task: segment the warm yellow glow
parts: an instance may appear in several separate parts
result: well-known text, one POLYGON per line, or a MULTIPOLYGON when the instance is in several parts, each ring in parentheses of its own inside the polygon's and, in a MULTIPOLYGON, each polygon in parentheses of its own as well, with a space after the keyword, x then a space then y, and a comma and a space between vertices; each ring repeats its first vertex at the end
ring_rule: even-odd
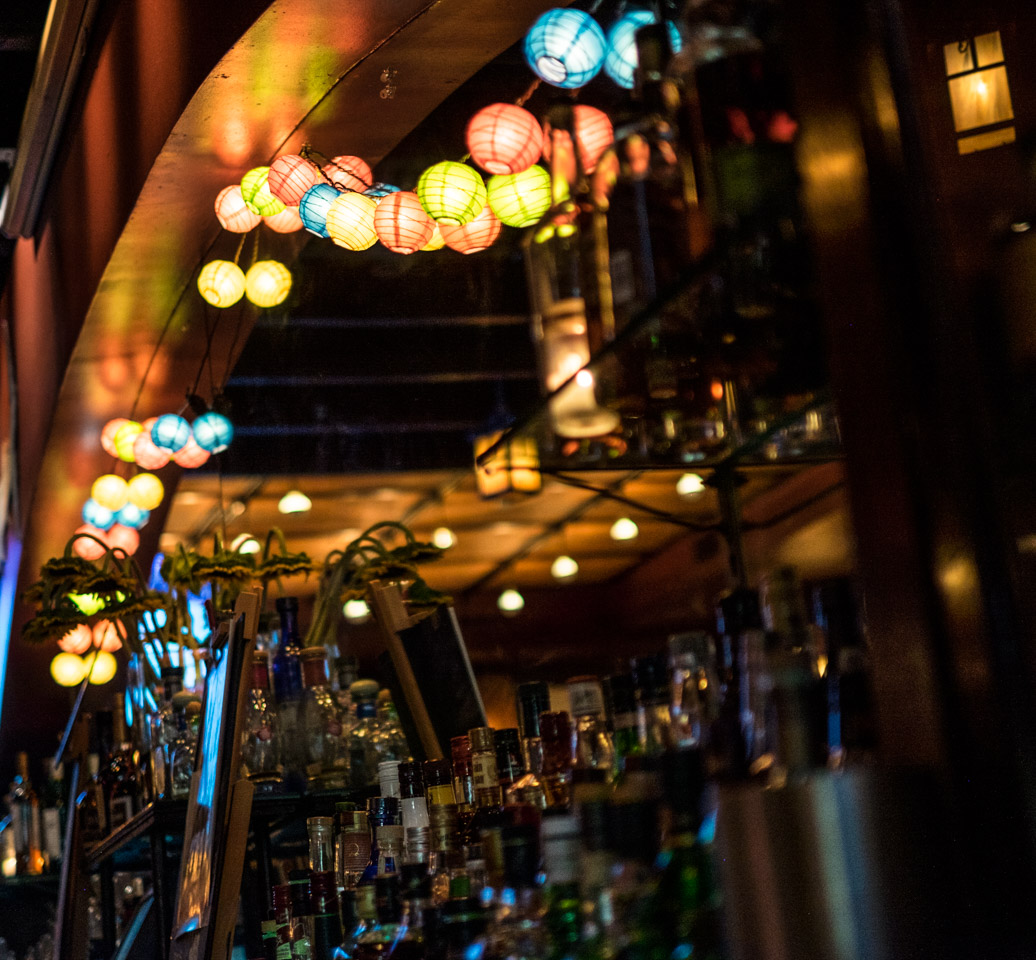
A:
POLYGON ((368 605, 365 600, 359 599, 352 599, 343 604, 343 613, 347 620, 353 623, 359 623, 366 622, 371 617, 371 612, 368 605))
POLYGON ((950 95, 955 131, 961 132, 1010 120, 1014 117, 1006 69, 1004 65, 966 74, 947 80, 950 95))
POLYGON ((50 666, 50 673, 55 682, 62 686, 68 687, 75 686, 83 680, 85 675, 87 664, 80 656, 69 652, 63 652, 56 655, 52 660, 50 666))
POLYGON ((311 499, 299 490, 291 490, 284 495, 278 502, 278 511, 283 514, 290 514, 307 512, 312 508, 312 503, 311 499))
POLYGON ((575 377, 575 382, 577 386, 584 388, 592 388, 594 384, 594 378, 592 372, 584 368, 584 369, 579 370, 575 377))
POLYGON ((452 531, 448 527, 442 526, 435 529, 432 535, 432 543, 437 547, 443 550, 449 549, 455 544, 456 539, 452 531))
POLYGON ((370 248, 377 242, 378 237, 374 224, 374 220, 377 204, 375 200, 360 193, 344 193, 334 199, 328 207, 325 228, 335 244, 352 251, 362 251, 370 248))
POLYGON ((129 498, 128 485, 124 479, 114 474, 107 474, 98 478, 91 487, 91 497, 101 506, 113 511, 117 511, 126 504, 129 498))
POLYGON ((119 427, 114 436, 114 445, 117 457, 126 462, 134 462, 134 443, 143 430, 142 425, 138 422, 128 420, 119 427))
POLYGON ((255 554, 260 552, 262 548, 261 545, 255 537, 248 533, 243 533, 235 537, 231 544, 232 550, 242 554, 255 554))
POLYGON ((498 609, 506 615, 513 615, 518 613, 524 608, 525 602, 523 597, 517 589, 510 588, 503 591, 499 596, 497 602, 498 609))
POLYGON ((87 667, 92 658, 94 664, 89 670, 89 683, 97 685, 102 685, 112 680, 117 672, 117 659, 110 653, 101 651, 87 658, 87 667))
POLYGON ((705 488, 705 484, 703 479, 700 475, 693 473, 685 473, 677 480, 676 489, 679 496, 691 496, 703 492, 705 488))
MULTIPOLYGON (((512 492, 527 494, 537 494, 542 486, 542 475, 539 469, 540 462, 535 438, 530 437, 515 437, 510 442, 498 448, 485 464, 475 466, 478 491, 482 498, 487 499, 512 492)), ((474 450, 476 461, 478 457, 492 446, 502 435, 502 431, 475 438, 474 450)))
POLYGON ((91 616, 99 612, 104 608, 105 604, 104 600, 99 596, 95 594, 69 594, 69 599, 85 616, 91 616))
POLYGON ((79 624, 60 639, 57 644, 61 650, 67 653, 79 655, 87 652, 93 644, 93 633, 88 625, 79 624))
POLYGON ((627 517, 622 517, 615 521, 611 527, 609 533, 611 538, 618 541, 623 541, 635 539, 639 534, 639 528, 633 520, 627 517))
POLYGON ((287 297, 292 287, 292 274, 285 265, 275 260, 263 260, 257 262, 250 268, 245 276, 245 294, 249 301, 262 308, 268 308, 280 305, 287 297))
POLYGON ((201 296, 211 305, 222 308, 230 307, 241 299, 245 291, 245 275, 237 264, 227 260, 213 260, 203 266, 199 273, 197 284, 201 296))
POLYGON ((129 481, 127 493, 128 500, 143 510, 152 510, 157 508, 162 501, 164 494, 164 488, 160 479, 152 473, 138 473, 129 481))
POLYGON ((573 577, 578 573, 579 567, 578 563, 571 557, 567 555, 559 555, 553 562, 550 569, 551 575, 557 579, 567 579, 573 577))

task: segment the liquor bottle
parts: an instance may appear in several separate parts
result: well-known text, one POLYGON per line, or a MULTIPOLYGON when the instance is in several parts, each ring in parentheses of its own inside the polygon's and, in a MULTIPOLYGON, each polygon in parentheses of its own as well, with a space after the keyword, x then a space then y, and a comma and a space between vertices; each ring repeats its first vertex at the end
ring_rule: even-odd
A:
POLYGON ((449 899, 441 906, 441 929, 444 960, 462 960, 466 958, 479 957, 485 954, 488 917, 479 899, 471 895, 470 882, 466 876, 461 875, 454 878, 451 884, 449 899))
POLYGON ((593 353, 614 336, 614 320, 611 309, 611 287, 603 216, 591 199, 575 147, 573 108, 569 102, 557 102, 548 113, 552 206, 528 233, 525 243, 526 272, 543 384, 552 395, 549 406, 554 432, 561 438, 586 439, 604 436, 619 426, 619 415, 605 405, 608 397, 596 373, 586 368, 593 353))
POLYGON ((311 871, 307 869, 290 870, 288 877, 289 883, 291 930, 291 948, 293 960, 308 960, 312 955, 313 931, 313 915, 310 885, 311 871))
POLYGON ((539 846, 536 826, 527 824, 503 827, 503 886, 496 898, 486 933, 487 953, 490 958, 536 958, 546 956, 546 940, 543 920, 545 909, 537 880, 539 869, 539 846))
POLYGON ((670 635, 668 640, 670 679, 670 733, 674 749, 684 749, 697 746, 703 742, 718 714, 718 681, 714 671, 715 651, 711 637, 702 631, 670 635))
POLYGON ((494 730, 494 741, 496 753, 498 778, 501 787, 505 794, 514 782, 521 778, 525 772, 522 757, 520 736, 518 728, 506 728, 494 730))
POLYGON ((566 682, 568 691, 571 714, 574 719, 576 742, 574 766, 578 769, 603 771, 610 774, 614 768, 615 760, 614 744, 606 726, 604 699, 600 681, 594 675, 569 678, 566 682))
POLYGON ((839 578, 817 586, 814 590, 814 607, 816 623, 825 633, 827 652, 827 667, 825 675, 828 685, 829 737, 834 765, 871 761, 877 745, 877 740, 870 658, 865 637, 861 628, 853 587, 848 578, 839 578))
POLYGON ((410 759, 409 749, 390 691, 382 688, 377 695, 377 733, 378 753, 383 761, 392 760, 398 762, 410 759))
POLYGON ((670 741, 669 685, 667 660, 662 654, 635 658, 631 662, 637 701, 638 735, 642 754, 648 757, 658 757, 668 748, 670 741))
POLYGON ((312 960, 331 960, 336 956, 344 937, 334 873, 329 871, 313 871, 310 880, 312 911, 312 960))
POLYGON ((472 768, 471 749, 469 738, 463 735, 451 738, 450 742, 453 765, 453 782, 455 798, 458 805, 474 804, 474 785, 472 768))
POLYGON ((276 608, 280 618, 280 639, 278 649, 273 662, 275 696, 279 705, 291 702, 298 702, 302 696, 302 671, 300 658, 301 648, 298 624, 298 598, 287 596, 276 598, 276 608))
POLYGON ((252 667, 252 684, 246 704, 242 738, 242 760, 247 778, 257 784, 267 785, 271 788, 281 782, 279 759, 280 741, 277 712, 270 693, 269 680, 269 657, 265 651, 257 651, 254 655, 252 667))
POLYGON ((573 755, 573 727, 567 711, 546 711, 540 714, 540 734, 543 747, 543 781, 549 806, 560 806, 567 807, 571 802, 573 755))
POLYGON ((453 771, 451 761, 446 759, 426 760, 423 766, 426 799, 429 808, 434 805, 452 805, 456 802, 453 784, 453 771))
POLYGON ((63 857, 63 844, 66 802, 63 765, 47 761, 50 774, 41 793, 41 824, 43 849, 47 870, 52 871, 57 869, 63 857))
POLYGON ((272 897, 275 931, 276 953, 276 960, 291 960, 292 956, 291 921, 291 896, 289 884, 277 884, 272 887, 272 897))
POLYGON ((481 858, 476 856, 469 859, 481 860, 481 864, 467 865, 474 885, 499 883, 504 871, 501 829, 503 825, 502 811, 503 795, 497 774, 495 738, 493 729, 487 726, 469 729, 468 738, 471 748, 471 758, 475 800, 475 811, 471 824, 471 830, 481 848, 481 858))
POLYGON ((166 664, 161 669, 162 702, 158 712, 152 716, 151 740, 152 744, 152 794, 158 799, 171 797, 170 766, 172 744, 178 734, 178 728, 175 711, 173 707, 173 699, 183 688, 183 667, 166 664))
POLYGON ((321 645, 303 649, 300 654, 303 688, 299 722, 300 738, 306 765, 307 787, 311 789, 344 789, 347 778, 347 756, 339 707, 328 685, 326 651, 321 645))
POLYGON ((98 754, 92 751, 87 757, 87 773, 88 779, 80 796, 77 800, 83 838, 87 843, 95 842, 106 836, 108 831, 107 810, 104 798, 104 792, 100 779, 100 760, 98 754))
POLYGON ((170 746, 170 773, 171 795, 174 799, 188 797, 196 763, 198 729, 201 706, 194 693, 182 691, 173 698, 173 707, 177 717, 178 731, 175 739, 170 746))
POLYGON ((334 872, 334 854, 333 821, 330 817, 318 816, 307 818, 306 822, 309 845, 309 869, 314 872, 334 872))
POLYGON ((457 810, 454 804, 433 804, 429 809, 431 848, 429 863, 429 871, 431 887, 431 896, 434 903, 441 905, 448 901, 451 882, 456 875, 464 870, 463 854, 459 847, 457 831, 457 810))
POLYGON ((341 808, 351 808, 352 804, 336 804, 335 869, 339 890, 353 888, 358 884, 370 859, 371 849, 371 838, 366 811, 341 808))
POLYGON ((15 842, 16 870, 18 874, 35 875, 42 873, 44 866, 39 800, 31 784, 27 752, 19 752, 16 756, 16 775, 11 785, 7 800, 15 842))
POLYGON ((407 856, 410 854, 409 846, 410 830, 427 829, 430 825, 423 773, 423 768, 420 762, 410 761, 398 764, 399 790, 400 788, 402 826, 406 832, 407 844, 407 856))
POLYGON ((615 777, 621 776, 628 758, 641 754, 635 687, 632 674, 624 673, 606 677, 603 686, 612 723, 612 733, 615 758, 615 777))
POLYGON ((109 828, 114 830, 130 819, 136 811, 137 801, 136 765, 133 754, 133 749, 126 735, 125 718, 125 702, 122 694, 115 694, 115 707, 112 714, 113 730, 112 748, 102 774, 107 799, 109 828))
POLYGON ((516 702, 525 774, 512 784, 507 793, 508 801, 529 803, 542 810, 548 805, 547 791, 542 779, 543 767, 543 746, 540 734, 540 714, 550 709, 549 685, 540 681, 519 684, 516 694, 516 702))
POLYGON ((381 758, 378 753, 376 707, 378 687, 375 681, 365 679, 356 681, 350 686, 350 694, 356 710, 356 719, 347 737, 349 765, 349 786, 354 789, 363 789, 377 782, 377 765, 381 758))
MULTIPOLYGON (((367 927, 367 920, 360 917, 358 909, 356 889, 346 889, 339 892, 340 909, 343 937, 335 956, 336 960, 351 960, 355 957, 356 943, 367 927)), ((374 888, 367 888, 372 892, 374 888)))
POLYGON ((767 659, 772 680, 773 719, 776 724, 776 758, 784 773, 800 773, 827 764, 827 692, 819 671, 805 607, 803 591, 795 571, 789 567, 782 567, 767 575, 762 582, 764 624, 774 639, 768 645, 767 659))
POLYGON ((377 878, 375 885, 376 909, 376 922, 359 937, 356 943, 356 960, 386 960, 391 957, 400 960, 419 960, 421 953, 420 944, 412 938, 403 922, 404 906, 401 894, 401 883, 398 875, 392 874, 377 878))
POLYGON ((371 843, 369 860, 359 881, 361 885, 368 885, 372 883, 377 875, 381 856, 379 846, 379 829, 384 826, 395 825, 400 825, 399 798, 374 797, 367 800, 367 819, 369 827, 371 843))
POLYGON ((277 925, 274 919, 262 920, 260 926, 264 960, 278 960, 277 949, 277 925))
POLYGON ((376 835, 378 852, 377 869, 377 876, 383 876, 398 873, 402 864, 404 840, 405 836, 404 828, 398 824, 387 824, 377 828, 376 835))
POLYGON ((378 763, 378 773, 379 795, 400 798, 399 763, 394 760, 383 760, 378 763))

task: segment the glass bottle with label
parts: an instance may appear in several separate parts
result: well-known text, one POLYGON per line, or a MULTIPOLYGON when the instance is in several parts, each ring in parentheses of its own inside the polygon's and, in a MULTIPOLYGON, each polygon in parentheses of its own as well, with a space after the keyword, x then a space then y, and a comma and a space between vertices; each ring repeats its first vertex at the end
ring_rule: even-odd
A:
POLYGON ((313 936, 312 943, 312 960, 331 960, 338 956, 337 952, 343 940, 343 930, 334 875, 333 871, 313 871, 310 880, 313 936))
POLYGON ((474 803, 474 785, 472 768, 471 745, 468 737, 463 735, 451 738, 450 745, 453 764, 453 781, 455 798, 458 805, 474 803))
POLYGON ((398 771, 400 791, 402 825, 409 838, 409 831, 413 829, 428 828, 430 824, 425 789, 422 763, 414 761, 399 763, 398 771))
POLYGON ((549 805, 567 807, 571 804, 573 755, 573 727, 567 711, 546 711, 540 715, 540 730, 543 746, 543 780, 549 805))
POLYGON ((543 745, 540 733, 540 714, 550 709, 549 685, 541 681, 519 684, 516 695, 516 702, 523 759, 525 773, 511 785, 507 792, 508 802, 528 803, 542 810, 548 805, 547 792, 542 779, 543 767, 543 745))
POLYGON ((310 885, 311 871, 307 869, 289 871, 289 890, 291 909, 291 947, 293 960, 309 960, 312 955, 313 931, 313 915, 310 885))
POLYGON ((335 868, 339 889, 354 888, 359 882, 370 859, 371 840, 366 811, 340 808, 352 806, 348 804, 337 804, 335 818, 336 823, 335 846, 335 868))
POLYGON ((645 755, 650 757, 659 756, 669 747, 670 740, 669 685, 667 659, 663 654, 635 658, 632 663, 637 701, 638 729, 641 751, 645 755))
POLYGON ((443 758, 425 761, 423 767, 426 800, 429 810, 432 805, 455 804, 455 795, 453 783, 453 770, 451 761, 443 758))

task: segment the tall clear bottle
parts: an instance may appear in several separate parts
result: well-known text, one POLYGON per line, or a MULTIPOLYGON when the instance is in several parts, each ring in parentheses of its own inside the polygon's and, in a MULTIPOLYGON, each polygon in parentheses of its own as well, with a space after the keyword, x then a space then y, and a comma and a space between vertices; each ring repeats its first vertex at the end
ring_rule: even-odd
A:
POLYGON ((280 618, 280 633, 278 649, 273 660, 274 695, 277 705, 281 731, 281 759, 285 779, 297 787, 305 776, 305 761, 300 729, 302 692, 301 645, 298 621, 298 600, 295 596, 277 597, 276 608, 280 618))
POLYGON ((341 789, 346 786, 348 770, 348 758, 339 706, 328 685, 326 652, 323 646, 303 648, 300 655, 303 677, 303 695, 299 728, 306 766, 307 786, 311 789, 341 789))
POLYGON ((375 681, 363 679, 354 682, 350 688, 350 695, 356 711, 355 721, 347 736, 348 754, 349 784, 352 789, 363 789, 378 782, 378 764, 382 758, 379 753, 379 745, 376 700, 379 688, 375 681))
POLYGON ((42 873, 44 864, 39 800, 30 780, 28 754, 20 751, 16 756, 16 774, 8 795, 8 808, 11 818, 11 829, 15 832, 16 868, 18 874, 33 875, 42 873))
POLYGON ((603 692, 600 681, 595 676, 577 676, 567 680, 570 707, 575 726, 576 747, 575 752, 575 768, 583 770, 598 770, 610 775, 614 768, 615 758, 614 745, 606 724, 603 692))
POLYGON ((242 760, 246 775, 253 783, 267 785, 271 788, 281 782, 279 749, 280 741, 278 718, 270 691, 269 668, 269 657, 265 651, 256 651, 252 666, 252 683, 246 704, 242 738, 242 760))

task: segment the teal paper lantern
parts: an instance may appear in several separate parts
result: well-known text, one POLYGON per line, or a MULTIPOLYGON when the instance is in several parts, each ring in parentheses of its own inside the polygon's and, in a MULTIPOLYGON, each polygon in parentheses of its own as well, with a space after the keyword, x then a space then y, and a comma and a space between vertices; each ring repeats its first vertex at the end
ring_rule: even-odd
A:
POLYGON ((391 193, 400 192, 401 188, 390 184, 376 181, 373 185, 362 191, 364 195, 376 199, 380 199, 391 193))
POLYGON ((322 238, 328 238, 329 234, 326 228, 326 222, 328 210, 332 202, 342 194, 335 187, 325 183, 320 183, 307 190, 299 204, 299 214, 307 230, 322 238))
POLYGON ((199 416, 193 423, 193 435, 196 442, 201 448, 215 454, 227 449, 233 439, 234 429, 228 418, 214 411, 209 411, 199 416))
POLYGON ((94 499, 90 498, 84 504, 81 513, 84 522, 102 530, 108 530, 115 521, 115 513, 111 510, 98 504, 94 499))
MULTIPOLYGON (((605 71, 617 85, 626 89, 632 89, 634 85, 634 76, 639 63, 636 42, 636 31, 642 27, 656 22, 655 14, 647 10, 634 10, 625 14, 614 23, 608 32, 606 56, 604 62, 605 71)), ((681 49, 681 39, 675 24, 667 20, 669 40, 674 53, 681 49)))
POLYGON ((460 226, 473 220, 482 212, 487 200, 486 187, 479 173, 471 167, 455 161, 443 161, 426 169, 419 178, 415 191, 426 213, 441 224, 460 226))
POLYGON ((140 529, 148 522, 150 515, 150 511, 144 509, 131 502, 129 502, 115 513, 115 521, 121 525, 135 529, 140 529))
POLYGON ((524 52, 528 65, 541 80, 563 89, 574 89, 584 86, 600 71, 605 58, 606 42, 603 30, 591 15, 581 10, 555 8, 541 15, 527 33, 524 44, 524 52))
POLYGON ((189 442, 191 435, 191 426, 184 418, 174 414, 166 414, 158 417, 151 429, 151 439, 153 444, 161 449, 174 453, 182 449, 189 442))

